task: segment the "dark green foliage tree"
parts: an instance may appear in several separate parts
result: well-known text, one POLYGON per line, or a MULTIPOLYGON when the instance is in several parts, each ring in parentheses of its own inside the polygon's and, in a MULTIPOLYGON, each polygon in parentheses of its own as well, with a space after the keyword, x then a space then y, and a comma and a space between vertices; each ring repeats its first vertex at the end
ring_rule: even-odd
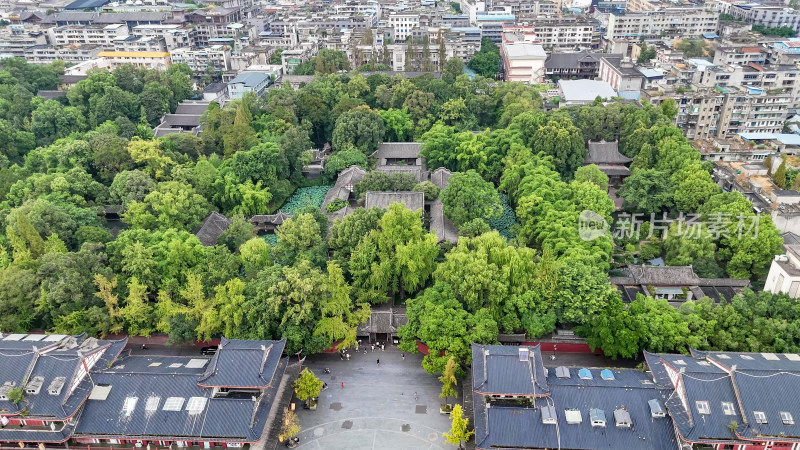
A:
POLYGON ((324 172, 324 176, 328 182, 333 182, 341 171, 351 166, 355 165, 364 168, 368 168, 367 157, 362 151, 352 147, 334 152, 326 161, 324 172))
POLYGON ((366 106, 359 106, 343 114, 336 120, 336 124, 333 132, 332 145, 335 150, 351 147, 355 147, 362 151, 365 155, 369 155, 375 151, 383 140, 385 127, 384 122, 380 114, 366 106))
POLYGON ((782 189, 786 189, 786 158, 783 158, 781 163, 775 171, 773 175, 773 180, 777 186, 782 189))
POLYGON ((441 195, 445 215, 457 226, 461 226, 475 219, 482 219, 487 220, 500 216, 501 208, 498 194, 492 184, 484 180, 475 171, 471 170, 466 172, 457 172, 452 175, 448 186, 441 195))
POLYGON ((469 62, 468 67, 480 75, 489 78, 495 78, 499 70, 500 52, 496 44, 489 39, 484 37, 481 42, 481 48, 479 52, 475 54, 469 62))

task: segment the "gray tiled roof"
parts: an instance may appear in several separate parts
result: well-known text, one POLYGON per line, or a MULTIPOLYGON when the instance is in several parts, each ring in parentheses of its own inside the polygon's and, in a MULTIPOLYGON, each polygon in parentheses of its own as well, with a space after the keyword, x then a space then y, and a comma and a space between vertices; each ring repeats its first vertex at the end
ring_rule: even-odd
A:
POLYGON ((163 123, 171 127, 196 127, 200 125, 200 119, 201 115, 195 114, 166 114, 163 119, 163 123))
MULTIPOLYGON (((24 409, 28 411, 28 418, 36 420, 63 420, 73 416, 84 403, 93 386, 91 378, 82 375, 83 359, 94 362, 92 369, 104 368, 118 357, 128 340, 108 341, 83 336, 61 336, 28 335, 19 340, 15 340, 14 334, 0 339, 0 384, 11 381, 18 387, 24 387, 36 377, 41 377, 43 382, 38 394, 27 393, 24 401, 16 405, 9 401, 0 401, 0 409, 15 414, 24 409), (58 395, 52 395, 49 391, 50 384, 58 377, 64 377, 63 385, 58 395), (99 355, 97 360, 90 355, 99 355)), ((38 441, 49 442, 63 442, 72 430, 70 426, 64 430, 36 432, 38 441)), ((0 432, 0 442, 26 440, 20 438, 18 429, 2 428, 0 432)))
POLYGON ((530 352, 528 362, 520 361, 519 354, 520 346, 484 345, 472 343, 473 386, 474 392, 486 395, 509 395, 546 396, 549 390, 545 372, 541 358, 540 346, 527 346, 530 352))
POLYGON ((616 141, 609 142, 605 141, 594 142, 590 141, 588 144, 588 154, 584 164, 625 164, 631 162, 633 158, 629 158, 621 154, 618 150, 618 142, 616 141))
POLYGON ((411 142, 409 143, 385 142, 380 145, 378 149, 372 156, 379 158, 417 158, 422 148, 422 143, 411 142))
MULTIPOLYGON (((489 364, 493 353, 517 364, 517 370, 504 370, 502 379, 510 386, 516 383, 530 384, 531 374, 518 359, 518 346, 479 346, 473 343, 473 369, 476 445, 478 449, 501 448, 540 448, 656 450, 677 448, 678 443, 669 417, 651 418, 649 402, 655 398, 660 404, 665 404, 670 392, 652 383, 649 374, 636 370, 613 370, 614 380, 605 380, 600 375, 600 370, 593 370, 593 379, 580 379, 574 369, 570 378, 558 378, 551 369, 543 383, 548 388, 542 395, 548 398, 535 398, 532 406, 513 405, 509 403, 486 402, 478 388, 483 380, 483 370, 485 366, 479 353, 487 347, 490 351, 489 364), (614 420, 615 411, 623 410, 630 416, 633 426, 629 428, 616 428, 614 420), (605 427, 592 427, 590 413, 591 409, 602 410, 606 423, 605 427), (549 404, 559 425, 542 423, 542 411, 549 404), (566 410, 577 411, 582 419, 578 424, 567 423, 566 410)), ((536 366, 541 366, 541 354, 537 348, 530 356, 536 366)))
POLYGON ((673 389, 675 376, 681 380, 685 397, 673 393, 666 405, 679 433, 687 440, 695 442, 717 442, 744 443, 748 440, 760 440, 771 436, 774 440, 786 442, 799 442, 800 422, 785 425, 781 420, 780 412, 789 412, 795 418, 800 417, 800 405, 794 397, 784 394, 800 390, 800 356, 791 354, 724 352, 707 352, 692 349, 692 356, 645 353, 645 359, 659 385, 673 389), (767 418, 767 424, 756 423, 753 411, 763 411, 767 418), (708 402, 710 414, 701 414, 697 408, 697 401, 708 402), (722 402, 732 403, 733 415, 723 413, 722 402), (729 428, 731 421, 739 424, 735 434, 729 428), (741 441, 738 436, 746 438, 741 441))
POLYGON ((440 199, 436 199, 430 206, 430 225, 431 229, 436 235, 439 242, 447 241, 454 243, 458 241, 458 230, 452 222, 452 221, 445 216, 443 210, 443 205, 440 199))
POLYGON ((418 183, 427 180, 428 175, 422 166, 400 165, 385 165, 376 167, 376 171, 384 173, 391 175, 397 173, 407 173, 411 174, 418 183))
POLYGON ((417 211, 424 208, 424 196, 423 192, 413 191, 382 192, 370 191, 366 193, 365 208, 370 209, 374 207, 383 208, 388 208, 391 204, 398 203, 403 203, 408 210, 417 211))
POLYGON ((232 341, 223 337, 219 345, 219 349, 210 362, 206 371, 200 379, 199 384, 203 386, 262 388, 269 386, 272 382, 275 368, 281 357, 285 344, 285 340, 277 341, 250 341, 242 340, 232 341))
POLYGON ((209 106, 209 102, 188 102, 184 101, 178 105, 176 109, 175 114, 187 114, 200 116, 205 113, 209 106))
POLYGON ((221 234, 232 224, 232 220, 217 212, 212 211, 203 221, 199 229, 195 234, 204 246, 215 246, 221 234))
POLYGON ((449 179, 452 174, 450 170, 443 167, 439 167, 430 174, 430 181, 435 185, 441 189, 446 189, 449 184, 449 179))
POLYGON ((211 359, 173 356, 136 356, 121 359, 111 367, 92 374, 97 385, 111 386, 106 399, 89 399, 76 429, 76 436, 98 437, 171 438, 178 440, 200 440, 211 439, 235 442, 254 442, 260 438, 270 412, 277 388, 286 366, 286 360, 280 357, 286 341, 232 341, 222 338, 219 352, 211 359), (263 372, 259 375, 267 382, 257 388, 264 389, 263 394, 254 393, 255 400, 250 396, 213 397, 213 389, 202 381, 225 378, 236 381, 239 372, 239 381, 252 378, 251 373, 254 368, 263 372), (197 414, 191 414, 187 408, 191 397, 205 398, 205 404, 197 414), (183 399, 179 410, 163 410, 168 397, 179 397, 183 399), (130 415, 123 414, 123 407, 128 397, 136 397, 137 401, 130 415), (261 345, 272 349, 265 360, 261 345), (197 367, 186 365, 193 360, 201 360, 197 367), (147 407, 150 402, 155 407, 151 409, 147 407))

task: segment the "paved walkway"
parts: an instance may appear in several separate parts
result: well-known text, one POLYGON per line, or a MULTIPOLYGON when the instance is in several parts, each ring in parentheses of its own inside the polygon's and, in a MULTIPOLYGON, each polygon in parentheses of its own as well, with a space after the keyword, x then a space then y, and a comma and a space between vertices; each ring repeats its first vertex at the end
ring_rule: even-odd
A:
POLYGON ((314 355, 306 360, 306 364, 317 376, 328 384, 328 389, 321 393, 317 411, 303 410, 298 402, 298 413, 302 430, 299 436, 301 440, 298 448, 335 450, 340 449, 356 450, 389 449, 405 450, 432 449, 452 450, 456 447, 445 443, 442 433, 450 429, 449 416, 439 414, 439 406, 442 402, 438 396, 441 387, 437 378, 427 374, 421 366, 422 355, 406 355, 403 361, 400 352, 394 349, 371 351, 365 355, 362 348, 359 354, 351 350, 351 360, 342 361, 337 354, 314 355), (331 374, 322 373, 325 367, 331 368, 331 374), (419 398, 414 399, 415 390, 419 398))

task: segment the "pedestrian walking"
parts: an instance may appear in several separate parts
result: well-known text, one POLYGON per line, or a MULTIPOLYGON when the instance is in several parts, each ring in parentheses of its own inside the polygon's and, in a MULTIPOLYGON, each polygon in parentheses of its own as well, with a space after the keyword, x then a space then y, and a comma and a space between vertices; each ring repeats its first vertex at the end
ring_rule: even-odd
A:
POLYGON ((341 388, 344 388, 344 382, 341 382, 341 388))
POLYGON ((364 348, 364 354, 367 354, 368 353, 366 348, 364 348))
POLYGON ((340 360, 343 360, 344 358, 343 353, 340 353, 340 360))
POLYGON ((379 358, 378 360, 377 358, 377 364, 379 367, 380 362, 379 358))
POLYGON ((418 398, 418 395, 416 391, 414 392, 414 396, 415 402, 418 398))
POLYGON ((401 353, 402 360, 404 361, 405 356, 403 356, 405 355, 401 353))
POLYGON ((356 351, 360 350, 359 349, 359 343, 356 343, 355 348, 356 351))
POLYGON ((346 355, 346 358, 349 362, 350 358, 350 354, 348 352, 346 355))
POLYGON ((375 350, 375 344, 372 344, 371 347, 373 353, 375 350))
POLYGON ((381 346, 381 350, 384 351, 384 345, 382 342, 381 346))

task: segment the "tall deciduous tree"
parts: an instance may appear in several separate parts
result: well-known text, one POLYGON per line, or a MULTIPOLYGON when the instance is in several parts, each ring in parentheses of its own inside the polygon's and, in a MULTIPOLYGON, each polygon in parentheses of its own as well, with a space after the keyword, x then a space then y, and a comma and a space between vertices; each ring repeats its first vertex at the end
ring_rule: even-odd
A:
POLYGON ((341 115, 337 120, 333 133, 332 144, 335 149, 341 149, 353 146, 357 148, 367 155, 375 151, 383 140, 385 131, 384 122, 380 114, 366 106, 359 106, 341 115))
POLYGON ((152 308, 149 303, 147 296, 147 287, 139 282, 136 276, 132 276, 128 283, 128 293, 125 306, 120 309, 119 313, 125 323, 129 334, 136 336, 149 336, 153 331, 153 325, 152 308))
POLYGON ((345 280, 341 268, 334 262, 329 262, 327 267, 328 275, 327 281, 329 296, 322 304, 322 315, 314 330, 314 335, 323 335, 333 342, 339 341, 337 348, 346 348, 357 344, 356 334, 358 325, 368 320, 371 312, 369 305, 365 302, 354 305, 350 295, 350 287, 345 280))
POLYGON ((485 180, 474 170, 455 173, 450 178, 449 184, 440 197, 442 201, 445 214, 457 227, 478 218, 487 220, 498 217, 502 209, 498 194, 493 185, 485 180))
POLYGON ((449 433, 445 433, 443 434, 447 442, 458 446, 460 450, 462 447, 462 442, 468 441, 474 435, 474 431, 468 431, 468 418, 463 417, 463 411, 460 404, 456 404, 453 409, 450 415, 451 417, 451 429, 449 433))

